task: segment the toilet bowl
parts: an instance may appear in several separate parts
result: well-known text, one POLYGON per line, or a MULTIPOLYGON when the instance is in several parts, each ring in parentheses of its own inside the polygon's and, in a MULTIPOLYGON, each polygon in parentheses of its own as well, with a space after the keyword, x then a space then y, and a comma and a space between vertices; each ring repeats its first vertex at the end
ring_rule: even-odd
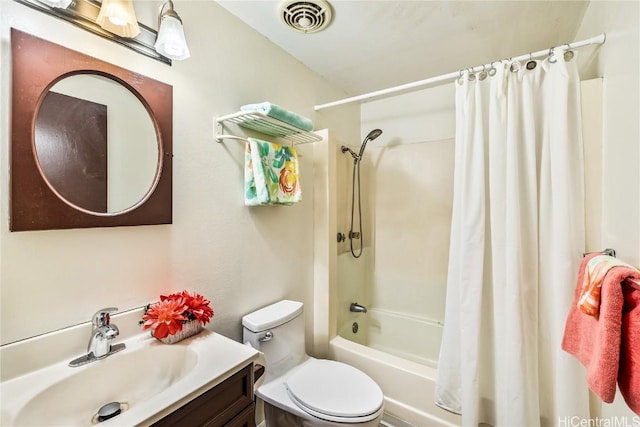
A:
POLYGON ((262 352, 265 359, 265 378, 263 383, 256 388, 255 393, 265 404, 265 422, 267 427, 347 427, 351 426, 366 427, 378 426, 383 413, 383 394, 379 386, 363 372, 349 365, 335 361, 310 357, 304 352, 304 334, 303 303, 285 300, 260 309, 243 317, 243 341, 262 352))

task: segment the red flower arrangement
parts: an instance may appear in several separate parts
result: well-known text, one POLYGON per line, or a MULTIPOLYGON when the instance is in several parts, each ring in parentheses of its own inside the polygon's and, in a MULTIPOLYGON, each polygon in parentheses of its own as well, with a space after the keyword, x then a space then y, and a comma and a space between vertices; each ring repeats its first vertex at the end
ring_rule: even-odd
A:
POLYGON ((153 329, 153 336, 159 339, 163 339, 170 335, 173 335, 182 330, 184 324, 189 321, 198 321, 203 325, 209 322, 215 313, 210 306, 210 301, 203 296, 196 293, 192 295, 185 290, 181 292, 168 295, 161 295, 158 303, 148 306, 142 318, 141 324, 143 329, 153 329))

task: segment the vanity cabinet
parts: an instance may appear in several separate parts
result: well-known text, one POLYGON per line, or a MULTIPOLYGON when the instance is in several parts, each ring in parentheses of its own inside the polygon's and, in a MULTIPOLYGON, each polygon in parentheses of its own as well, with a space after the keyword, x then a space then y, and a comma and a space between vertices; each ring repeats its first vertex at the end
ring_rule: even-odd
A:
POLYGON ((182 426, 225 427, 255 427, 255 406, 253 398, 254 371, 253 364, 249 364, 226 380, 173 412, 152 425, 156 427, 182 426))

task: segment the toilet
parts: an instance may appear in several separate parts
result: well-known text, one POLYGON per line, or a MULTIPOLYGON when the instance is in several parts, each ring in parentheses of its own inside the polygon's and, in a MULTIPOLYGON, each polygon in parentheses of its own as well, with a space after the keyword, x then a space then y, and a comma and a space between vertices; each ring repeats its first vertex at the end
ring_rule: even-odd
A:
POLYGON ((349 365, 332 360, 318 359, 306 355, 305 350, 303 304, 295 301, 283 300, 246 315, 242 318, 244 342, 262 352, 265 359, 264 382, 258 385, 255 391, 256 396, 264 402, 265 419, 266 427, 356 427, 377 427, 383 414, 383 393, 379 386, 363 372, 349 365))

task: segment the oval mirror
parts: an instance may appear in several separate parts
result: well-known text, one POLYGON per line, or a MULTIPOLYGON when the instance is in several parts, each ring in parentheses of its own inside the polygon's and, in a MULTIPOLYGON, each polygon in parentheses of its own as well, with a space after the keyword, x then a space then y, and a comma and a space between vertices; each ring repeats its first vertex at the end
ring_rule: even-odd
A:
POLYGON ((57 196, 72 207, 98 215, 116 215, 134 208, 146 199, 156 184, 160 166, 161 150, 153 121, 145 107, 129 89, 115 80, 96 74, 75 74, 57 81, 46 94, 36 114, 34 142, 38 166, 47 184, 57 196))

